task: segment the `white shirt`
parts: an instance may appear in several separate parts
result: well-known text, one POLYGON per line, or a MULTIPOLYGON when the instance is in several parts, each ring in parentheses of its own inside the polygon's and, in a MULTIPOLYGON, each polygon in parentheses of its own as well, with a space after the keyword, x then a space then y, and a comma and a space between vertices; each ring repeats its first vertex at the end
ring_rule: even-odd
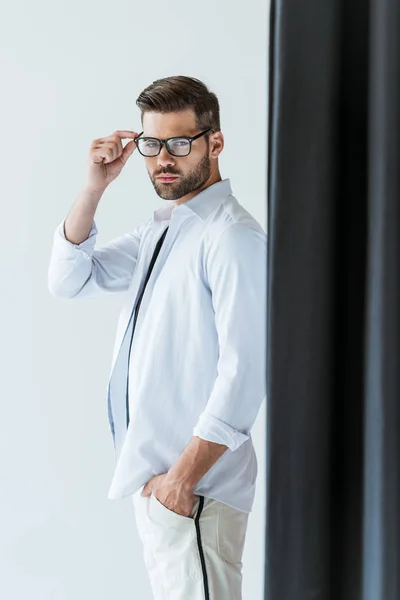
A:
POLYGON ((124 292, 122 309, 119 318, 107 391, 109 418, 115 453, 115 470, 107 498, 118 499, 134 493, 155 475, 166 473, 177 460, 194 435, 229 447, 194 487, 193 493, 216 499, 245 512, 251 512, 254 499, 257 471, 257 461, 250 432, 266 394, 267 235, 259 223, 233 196, 229 178, 210 186, 179 206, 168 200, 147 221, 103 246, 96 249, 97 226, 94 220, 88 239, 77 245, 68 241, 64 234, 64 218, 55 231, 48 276, 49 291, 56 297, 82 299, 106 293, 124 292), (168 225, 169 228, 142 298, 129 356, 132 310, 139 295, 157 242, 168 225), (126 419, 126 391, 129 361, 129 426, 126 419))

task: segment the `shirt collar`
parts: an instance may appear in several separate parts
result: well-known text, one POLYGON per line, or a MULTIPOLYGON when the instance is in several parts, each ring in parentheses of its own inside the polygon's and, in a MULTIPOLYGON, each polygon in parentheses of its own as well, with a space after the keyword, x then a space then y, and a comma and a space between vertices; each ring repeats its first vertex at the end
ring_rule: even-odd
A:
POLYGON ((200 219, 205 220, 212 211, 220 204, 223 199, 232 194, 231 183, 228 177, 209 186, 197 194, 191 199, 176 207, 174 201, 167 201, 167 205, 160 208, 154 211, 154 221, 161 221, 169 220, 173 211, 177 211, 181 212, 189 210, 195 213, 200 219))

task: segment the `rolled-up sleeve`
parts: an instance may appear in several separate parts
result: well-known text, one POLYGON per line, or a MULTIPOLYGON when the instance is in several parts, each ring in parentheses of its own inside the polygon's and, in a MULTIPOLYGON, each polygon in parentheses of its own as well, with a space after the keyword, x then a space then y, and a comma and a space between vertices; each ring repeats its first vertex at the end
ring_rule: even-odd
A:
POLYGON ((74 244, 66 239, 64 226, 66 218, 55 229, 48 273, 48 287, 51 294, 57 297, 79 299, 97 296, 103 293, 115 293, 127 290, 130 284, 137 261, 144 222, 132 231, 112 240, 100 248, 96 248, 96 240, 98 232, 97 226, 94 219, 87 239, 79 244, 74 244))
POLYGON ((216 380, 205 409, 200 416, 193 431, 194 435, 212 442, 226 445, 233 452, 247 440, 262 403, 266 396, 267 299, 267 236, 264 231, 240 222, 229 225, 210 250, 205 263, 215 316, 215 322, 219 344, 219 355, 216 380))

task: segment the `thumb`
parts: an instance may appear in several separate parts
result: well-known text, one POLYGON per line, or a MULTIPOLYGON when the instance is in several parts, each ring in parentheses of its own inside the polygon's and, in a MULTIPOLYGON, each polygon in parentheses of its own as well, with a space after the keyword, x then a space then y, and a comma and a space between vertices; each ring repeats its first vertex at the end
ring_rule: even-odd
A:
POLYGON ((125 164, 128 159, 131 155, 135 149, 136 146, 135 141, 132 140, 125 146, 123 152, 120 157, 122 162, 125 164))
POLYGON ((154 475, 150 480, 146 482, 146 483, 143 487, 141 494, 143 496, 148 496, 151 494, 152 490, 154 475))

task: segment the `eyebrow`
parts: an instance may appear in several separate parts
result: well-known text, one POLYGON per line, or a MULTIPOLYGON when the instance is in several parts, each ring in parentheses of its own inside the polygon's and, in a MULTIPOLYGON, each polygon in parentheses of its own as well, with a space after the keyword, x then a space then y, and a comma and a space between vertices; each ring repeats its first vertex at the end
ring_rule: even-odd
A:
POLYGON ((158 139, 168 139, 172 137, 193 137, 197 134, 194 132, 191 133, 185 133, 187 134, 182 133, 173 135, 166 136, 165 138, 157 138, 157 136, 153 135, 145 135, 143 132, 142 137, 150 137, 158 139))

